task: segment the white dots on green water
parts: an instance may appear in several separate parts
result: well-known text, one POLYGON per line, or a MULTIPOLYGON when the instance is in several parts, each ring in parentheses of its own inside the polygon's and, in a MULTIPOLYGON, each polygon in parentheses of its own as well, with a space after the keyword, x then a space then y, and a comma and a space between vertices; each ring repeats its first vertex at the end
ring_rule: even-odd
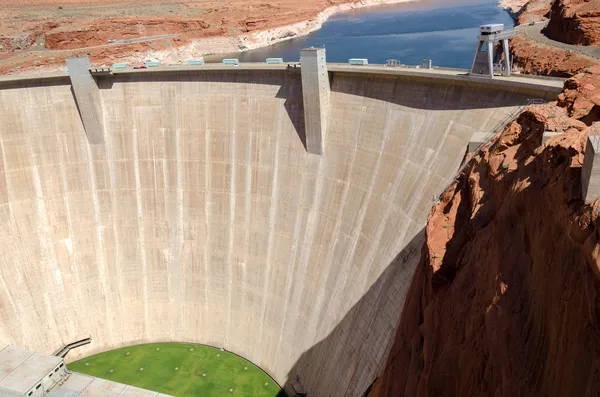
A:
POLYGON ((264 385, 267 386, 268 386, 268 382, 265 382, 264 385))
POLYGON ((140 367, 140 371, 143 371, 144 370, 143 366, 141 369, 140 367))
POLYGON ((244 367, 244 370, 248 370, 248 367, 244 367))
POLYGON ((208 374, 204 373, 202 375, 203 377, 207 377, 205 376, 208 374))
POLYGON ((179 367, 177 367, 176 366, 175 371, 178 371, 179 369, 179 367))

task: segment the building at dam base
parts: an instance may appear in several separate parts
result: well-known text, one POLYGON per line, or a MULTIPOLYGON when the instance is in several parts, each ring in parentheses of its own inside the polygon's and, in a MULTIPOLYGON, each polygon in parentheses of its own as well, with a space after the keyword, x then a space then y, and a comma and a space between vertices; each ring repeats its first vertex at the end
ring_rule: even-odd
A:
POLYGON ((173 397, 167 395, 97 378, 71 372, 67 370, 61 357, 31 352, 15 346, 7 345, 0 349, 0 396, 5 397, 110 397, 173 397))
POLYGON ((328 68, 329 94, 323 156, 309 154, 303 144, 306 131, 301 70, 251 67, 159 70, 148 72, 123 72, 96 77, 101 108, 102 142, 91 142, 86 134, 67 75, 38 79, 0 79, 0 250, 3 259, 0 268, 0 341, 44 353, 91 334, 93 342, 71 352, 70 360, 122 346, 159 341, 188 341, 222 347, 255 362, 291 392, 290 382, 298 377, 308 395, 360 396, 373 381, 385 363, 423 240, 423 228, 434 196, 440 193, 454 176, 474 131, 494 131, 505 117, 543 89, 494 82, 371 69, 328 68))

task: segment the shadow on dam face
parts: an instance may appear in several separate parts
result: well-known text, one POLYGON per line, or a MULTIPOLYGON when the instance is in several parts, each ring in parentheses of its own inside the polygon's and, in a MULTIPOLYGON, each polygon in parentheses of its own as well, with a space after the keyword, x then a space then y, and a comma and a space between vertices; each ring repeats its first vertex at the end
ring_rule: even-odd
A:
POLYGON ((329 117, 324 156, 309 155, 302 144, 303 115, 300 73, 289 71, 234 70, 229 72, 147 73, 99 77, 104 143, 89 145, 67 80, 0 83, 0 318, 0 341, 49 354, 68 342, 90 336, 94 342, 71 352, 68 360, 127 345, 163 341, 197 342, 222 347, 252 360, 285 386, 298 375, 310 396, 361 396, 384 365, 419 254, 425 222, 435 194, 439 194, 456 172, 473 131, 491 131, 519 106, 525 103, 528 95, 479 85, 456 84, 397 76, 332 73, 329 117))
POLYGON ((394 334, 393 320, 404 305, 404 291, 408 290, 412 278, 415 261, 419 260, 425 233, 423 228, 397 255, 381 274, 377 280, 335 326, 329 335, 302 354, 289 373, 285 389, 290 396, 294 395, 290 382, 297 378, 303 386, 309 390, 335 390, 335 395, 348 396, 353 395, 362 396, 373 382, 385 366, 387 355, 393 342, 391 338, 382 339, 380 334, 372 330, 389 329, 394 334), (356 360, 354 357, 373 354, 384 359, 378 362, 356 360), (364 366, 370 366, 366 371, 364 366))

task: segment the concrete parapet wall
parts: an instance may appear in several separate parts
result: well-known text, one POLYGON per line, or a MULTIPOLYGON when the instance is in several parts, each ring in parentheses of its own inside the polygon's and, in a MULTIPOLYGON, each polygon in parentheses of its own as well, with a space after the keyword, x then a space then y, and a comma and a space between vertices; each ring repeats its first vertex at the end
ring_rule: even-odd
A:
POLYGON ((48 353, 87 333, 94 342, 71 352, 69 360, 124 345, 158 341, 189 341, 221 346, 254 361, 284 385, 297 375, 310 396, 360 396, 384 366, 423 240, 423 230, 433 197, 443 189, 458 167, 473 131, 492 131, 516 106, 524 104, 528 95, 487 86, 456 84, 391 75, 333 72, 325 156, 312 156, 305 151, 300 137, 304 132, 302 85, 298 71, 270 70, 122 74, 97 78, 103 108, 104 144, 90 145, 85 135, 68 82, 0 82, 0 318, 0 341, 48 353))

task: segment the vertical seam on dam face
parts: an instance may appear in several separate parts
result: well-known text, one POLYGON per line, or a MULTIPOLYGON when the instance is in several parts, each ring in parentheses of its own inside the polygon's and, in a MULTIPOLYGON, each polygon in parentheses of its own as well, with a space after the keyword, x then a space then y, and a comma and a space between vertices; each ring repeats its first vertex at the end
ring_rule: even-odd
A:
MULTIPOLYGON (((261 330, 260 333, 261 341, 257 344, 258 350, 256 353, 256 357, 261 358, 261 347, 263 343, 264 327, 266 321, 267 305, 269 290, 269 285, 271 273, 271 264, 273 252, 273 240, 275 232, 275 218, 278 208, 277 204, 278 190, 278 173, 279 169, 278 165, 279 161, 279 133, 274 137, 275 143, 274 159, 272 184, 269 223, 269 231, 267 249, 266 268, 264 272, 263 287, 262 298, 263 296, 262 311, 260 325, 261 330)), ((281 125, 279 118, 281 113, 277 112, 275 127, 276 131, 280 131, 281 125)))
MULTIPOLYGON (((105 245, 103 239, 103 226, 100 219, 100 209, 97 186, 93 155, 90 148, 90 145, 86 145, 85 149, 88 162, 88 173, 90 180, 90 187, 92 199, 94 224, 95 226, 96 244, 99 248, 97 253, 102 271, 105 276, 108 272, 105 250, 105 245)), ((115 303, 112 297, 112 288, 110 289, 105 285, 103 285, 103 290, 105 291, 107 306, 115 307, 115 303)), ((109 330, 113 328, 112 316, 108 315, 106 316, 109 326, 109 330)), ((110 337, 111 344, 114 338, 110 337)), ((103 283, 105 283, 105 279, 103 279, 103 283)), ((109 333, 105 336, 108 337, 109 333)), ((107 309, 106 313, 109 313, 107 309)))
POLYGON ((99 91, 103 144, 94 144, 85 133, 68 80, 53 85, 13 84, 7 89, 0 88, 0 231, 1 272, 0 297, 0 340, 49 353, 84 334, 94 341, 70 353, 71 360, 124 345, 161 341, 183 341, 210 344, 240 354, 265 369, 290 392, 289 381, 299 377, 309 396, 360 396, 373 381, 386 358, 423 240, 423 230, 432 199, 453 177, 474 131, 486 132, 525 101, 527 93, 476 84, 332 71, 322 141, 327 149, 321 157, 307 152, 302 136, 306 126, 302 75, 282 70, 236 70, 151 73, 102 76, 99 91), (23 328, 18 324, 49 324, 52 330, 34 326, 23 328))
MULTIPOLYGON (((146 260, 146 250, 144 238, 142 238, 145 234, 141 188, 140 183, 140 176, 138 152, 138 134, 137 125, 133 124, 132 135, 132 157, 134 172, 134 176, 136 196, 136 217, 138 229, 140 237, 136 243, 139 248, 140 254, 140 258, 142 269, 142 290, 144 317, 144 338, 147 338, 149 330, 148 323, 148 268, 146 260)), ((167 277, 169 277, 169 272, 167 272, 167 277)))
MULTIPOLYGON (((182 260, 182 249, 185 242, 184 227, 184 199, 183 197, 184 177, 185 170, 183 166, 181 134, 181 128, 175 129, 176 145, 177 169, 177 195, 176 232, 172 239, 171 248, 168 252, 168 263, 170 268, 177 269, 175 281, 178 284, 185 284, 185 277, 183 277, 182 260)), ((175 297, 181 297, 181 291, 185 291, 185 285, 178 286, 174 284, 172 275, 174 271, 169 271, 168 292, 169 302, 175 301, 175 297)), ((171 334, 169 336, 169 340, 173 339, 179 326, 182 317, 180 313, 169 311, 170 316, 175 316, 176 320, 172 322, 171 334)))
POLYGON ((229 340, 231 323, 232 299, 232 277, 233 273, 232 254, 233 248, 235 214, 236 196, 236 126, 236 105, 237 101, 234 100, 232 108, 233 121, 231 131, 231 175, 230 188, 231 194, 229 210, 229 235, 228 256, 227 256, 229 265, 228 290, 228 304, 229 310, 227 314, 227 324, 225 344, 229 346, 229 340))
MULTIPOLYGON (((206 136, 205 150, 205 178, 206 182, 205 187, 205 192, 206 196, 205 203, 205 228, 206 234, 203 254, 205 262, 205 309, 204 313, 210 313, 210 309, 209 304, 210 300, 208 295, 210 291, 211 281, 211 256, 209 255, 209 251, 211 239, 211 211, 212 197, 211 192, 212 178, 211 155, 211 148, 212 144, 211 139, 211 131, 208 125, 208 113, 209 105, 206 101, 204 115, 206 136)), ((207 317, 203 316, 202 327, 206 323, 207 317)), ((202 337, 205 335, 205 331, 201 333, 202 337)))
MULTIPOLYGON (((248 165, 246 175, 246 186, 245 191, 246 195, 245 206, 246 211, 244 219, 245 230, 244 231, 244 260, 242 270, 242 278, 243 282, 241 287, 242 291, 241 298, 241 313, 245 313, 246 311, 247 282, 248 264, 249 262, 248 257, 250 238, 250 226, 251 214, 249 210, 251 206, 252 176, 252 167, 248 165)), ((256 132, 253 130, 253 126, 250 126, 249 133, 247 157, 247 164, 251 164, 254 147, 254 136, 256 132)))

